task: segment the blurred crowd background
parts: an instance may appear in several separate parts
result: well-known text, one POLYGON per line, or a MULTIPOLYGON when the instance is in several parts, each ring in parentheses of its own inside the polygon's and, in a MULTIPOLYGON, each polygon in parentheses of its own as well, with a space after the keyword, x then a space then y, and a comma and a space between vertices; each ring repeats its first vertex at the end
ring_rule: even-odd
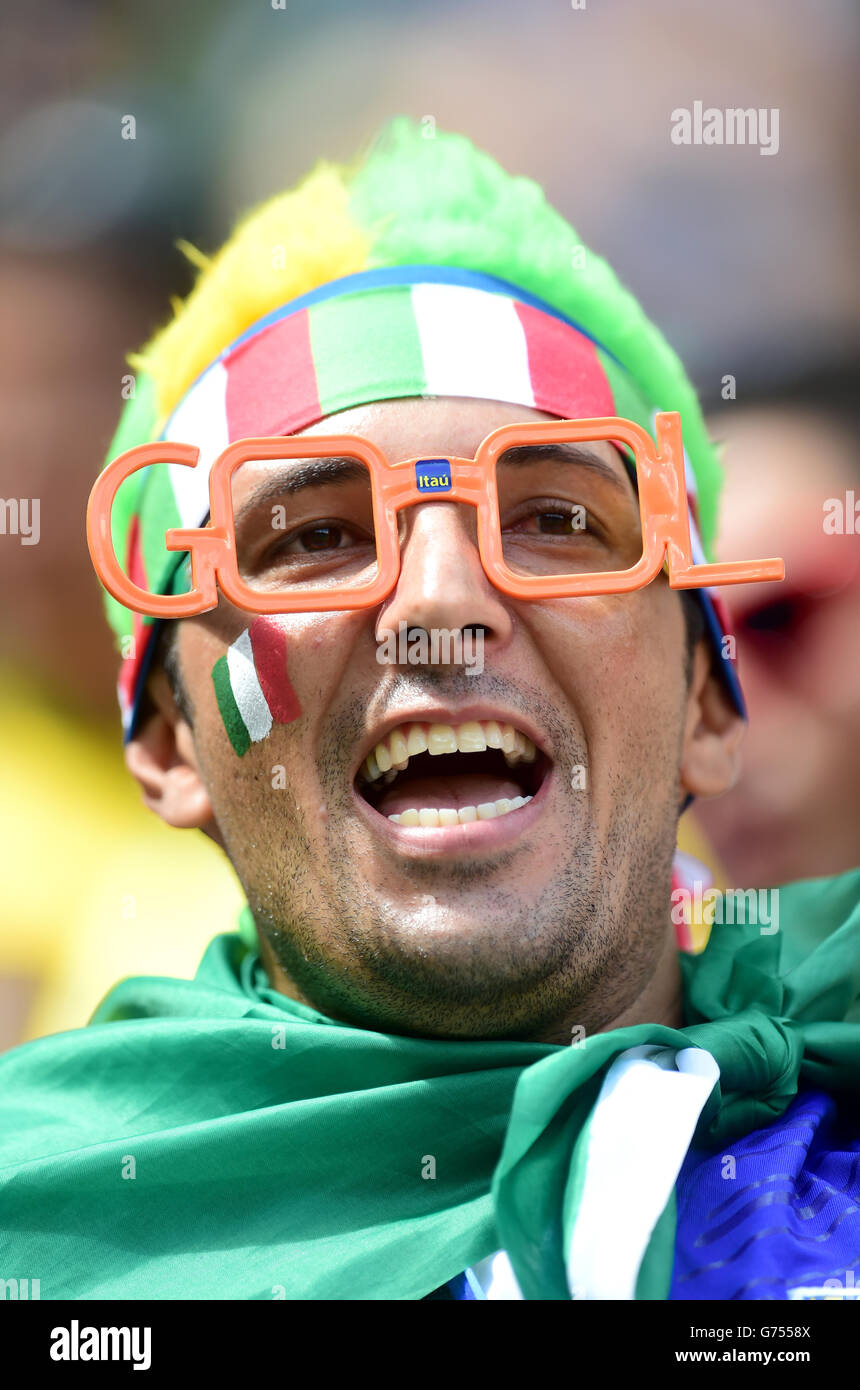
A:
POLYGON ((751 712, 745 775, 725 798, 686 813, 683 840, 727 886, 759 887, 851 868, 860 858, 860 533, 828 536, 821 525, 826 499, 860 497, 856 435, 860 285, 856 265, 858 12, 850 0, 673 0, 434 0, 330 0, 239 3, 228 0, 44 0, 4 5, 0 51, 0 394, 3 428, 0 498, 41 498, 40 544, 0 534, 0 858, 0 1046, 83 1023, 118 976, 141 973, 191 975, 212 933, 233 927, 242 896, 229 868, 203 836, 168 830, 144 809, 123 764, 114 690, 116 664, 84 538, 85 501, 120 413, 126 352, 137 350, 194 281, 177 239, 214 251, 247 206, 293 183, 320 158, 349 159, 397 112, 466 133, 512 171, 536 178, 587 244, 607 257, 684 358, 707 406, 728 474, 720 558, 785 556, 786 585, 725 591, 738 623, 740 671, 751 712), (778 109, 779 151, 765 156, 755 147, 672 144, 671 112, 700 100, 707 106, 778 109), (135 140, 120 136, 126 116, 134 116, 135 140))

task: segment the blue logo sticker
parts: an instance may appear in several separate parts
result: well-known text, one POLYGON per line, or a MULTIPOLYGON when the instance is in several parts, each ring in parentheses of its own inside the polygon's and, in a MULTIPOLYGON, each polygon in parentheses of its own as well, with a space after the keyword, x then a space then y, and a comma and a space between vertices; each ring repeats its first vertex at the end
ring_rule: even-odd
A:
POLYGON ((451 469, 449 460, 444 458, 431 458, 418 460, 415 465, 416 473, 416 485, 419 493, 438 493, 450 491, 452 486, 451 477, 451 469))

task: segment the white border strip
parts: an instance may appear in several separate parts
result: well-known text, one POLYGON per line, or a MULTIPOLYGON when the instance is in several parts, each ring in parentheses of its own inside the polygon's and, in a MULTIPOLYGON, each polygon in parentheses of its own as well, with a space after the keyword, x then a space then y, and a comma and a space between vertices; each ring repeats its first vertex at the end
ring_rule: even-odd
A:
POLYGON ((170 475, 182 526, 196 528, 202 524, 209 511, 209 476, 212 466, 229 442, 226 407, 227 369, 218 361, 206 373, 180 404, 166 426, 164 437, 173 441, 195 445, 201 452, 196 468, 170 464, 170 475))

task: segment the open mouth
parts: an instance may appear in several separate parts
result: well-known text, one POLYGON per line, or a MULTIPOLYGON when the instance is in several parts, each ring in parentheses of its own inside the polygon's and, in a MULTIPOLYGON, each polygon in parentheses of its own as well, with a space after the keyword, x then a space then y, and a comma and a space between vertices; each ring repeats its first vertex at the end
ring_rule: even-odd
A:
POLYGON ((428 827, 449 826, 510 815, 527 804, 538 791, 549 770, 551 761, 526 734, 511 724, 489 719, 454 724, 407 722, 392 728, 363 761, 356 777, 356 790, 376 811, 399 825, 428 827))

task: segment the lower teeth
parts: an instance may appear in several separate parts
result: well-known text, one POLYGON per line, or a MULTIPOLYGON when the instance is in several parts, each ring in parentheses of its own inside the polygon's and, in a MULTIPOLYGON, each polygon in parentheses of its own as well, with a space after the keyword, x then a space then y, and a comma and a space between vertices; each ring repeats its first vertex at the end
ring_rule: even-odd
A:
POLYGON ((500 817, 522 807, 531 800, 531 796, 524 797, 520 796, 513 799, 505 798, 475 806, 462 807, 457 810, 450 808, 410 808, 400 813, 387 816, 391 821, 406 826, 434 827, 469 823, 479 820, 486 820, 500 817))

